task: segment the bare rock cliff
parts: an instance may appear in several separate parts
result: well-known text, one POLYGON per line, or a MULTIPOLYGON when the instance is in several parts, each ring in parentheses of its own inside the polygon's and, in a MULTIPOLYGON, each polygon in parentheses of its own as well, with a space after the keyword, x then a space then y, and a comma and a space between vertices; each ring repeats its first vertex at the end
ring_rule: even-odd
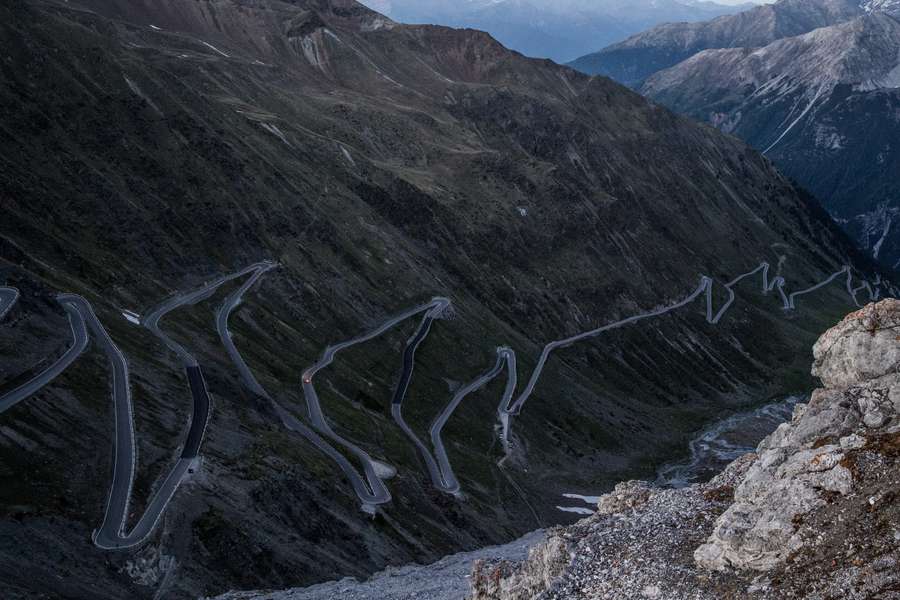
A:
POLYGON ((757 452, 738 459, 713 481, 679 490, 654 489, 636 482, 621 484, 600 502, 601 511, 573 526, 549 531, 545 542, 532 549, 528 559, 519 564, 479 562, 473 577, 473 600, 517 600, 527 598, 859 598, 900 598, 900 392, 900 301, 889 299, 852 313, 823 335, 815 345, 813 372, 823 383, 806 404, 797 405, 791 422, 785 423, 759 445, 757 452))
POLYGON ((796 526, 807 515, 828 504, 835 493, 846 498, 856 491, 850 457, 852 452, 865 447, 874 436, 899 433, 900 393, 900 301, 888 300, 852 314, 822 336, 815 346, 813 372, 827 386, 814 392, 808 405, 798 406, 792 422, 782 425, 759 446, 759 455, 735 493, 735 503, 719 518, 714 534, 695 553, 696 561, 703 567, 720 570, 730 566, 742 569, 768 570, 785 561, 804 544, 803 527, 796 526))

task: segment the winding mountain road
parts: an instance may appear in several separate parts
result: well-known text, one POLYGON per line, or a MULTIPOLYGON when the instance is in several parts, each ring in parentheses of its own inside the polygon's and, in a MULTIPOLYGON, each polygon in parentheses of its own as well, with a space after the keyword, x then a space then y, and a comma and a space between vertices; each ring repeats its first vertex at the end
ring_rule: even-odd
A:
MULTIPOLYGON (((73 340, 71 346, 44 371, 0 398, 0 414, 57 378, 86 348, 91 333, 108 358, 112 375, 112 395, 115 412, 115 438, 113 478, 103 522, 92 537, 98 547, 111 550, 135 546, 149 537, 183 479, 196 467, 202 440, 209 419, 210 399, 199 363, 194 356, 160 329, 160 321, 172 310, 210 298, 221 285, 246 275, 251 276, 217 308, 216 329, 244 385, 255 394, 271 403, 285 427, 303 436, 339 465, 367 512, 392 499, 383 479, 393 474, 393 469, 334 431, 324 415, 313 382, 317 373, 329 366, 340 351, 374 339, 405 320, 422 315, 421 323, 404 348, 402 370, 391 402, 393 418, 422 455, 434 486, 448 494, 461 495, 460 484, 454 473, 442 439, 442 430, 464 398, 489 384, 506 369, 507 381, 498 409, 500 438, 507 458, 510 453, 511 418, 518 416, 534 391, 552 352, 643 320, 667 314, 705 297, 707 323, 718 324, 736 300, 735 285, 755 275, 760 275, 763 295, 777 290, 784 310, 794 310, 798 298, 816 291, 846 275, 844 287, 852 302, 859 307, 858 294, 866 289, 871 300, 879 298, 881 281, 876 281, 875 287, 864 281, 854 288, 852 268, 847 266, 813 286, 787 294, 784 277, 769 278, 770 265, 765 262, 724 285, 729 297, 717 311, 713 303, 714 281, 703 275, 696 289, 682 300, 573 336, 546 344, 524 389, 516 397, 517 379, 516 353, 509 347, 498 348, 496 360, 492 368, 458 390, 429 428, 434 456, 403 419, 402 410, 414 369, 416 351, 428 335, 435 320, 441 318, 452 303, 441 296, 392 317, 367 333, 327 347, 318 361, 302 373, 302 390, 314 431, 282 407, 261 386, 234 345, 227 321, 246 293, 260 277, 278 265, 271 262, 259 262, 190 291, 172 296, 152 310, 140 323, 162 341, 183 363, 192 395, 193 407, 189 430, 180 455, 149 501, 146 509, 130 533, 125 531, 133 484, 136 458, 132 403, 127 360, 101 324, 88 300, 74 294, 61 294, 57 298, 68 316, 73 340), (364 479, 346 457, 322 436, 354 455, 363 466, 364 479)), ((0 320, 16 302, 20 294, 14 287, 0 287, 0 320)))
POLYGON ((259 278, 277 265, 258 268, 247 281, 221 304, 216 313, 216 327, 221 340, 237 370, 245 387, 254 394, 270 403, 276 412, 285 428, 301 435, 335 462, 346 476, 362 505, 364 512, 373 512, 376 505, 389 501, 390 496, 380 479, 376 477, 376 483, 371 487, 367 486, 356 469, 347 458, 333 447, 314 431, 295 417, 270 396, 253 374, 234 344, 228 325, 229 318, 241 302, 244 295, 256 282, 259 278))
POLYGON ((493 367, 473 381, 457 390, 450 402, 435 420, 431 426, 429 431, 440 471, 438 477, 432 476, 433 484, 443 491, 456 495, 461 492, 459 483, 453 470, 445 449, 442 438, 442 431, 444 426, 465 397, 487 385, 501 373, 505 366, 512 375, 507 381, 507 391, 511 396, 515 387, 515 353, 509 348, 502 347, 497 349, 497 358, 493 367))
POLYGON ((718 324, 734 302, 736 296, 733 287, 743 280, 756 274, 760 274, 762 281, 762 293, 767 294, 776 288, 782 300, 784 310, 794 310, 796 298, 818 290, 845 274, 847 275, 846 288, 848 294, 855 305, 860 306, 857 296, 858 291, 867 288, 872 300, 878 298, 878 293, 866 281, 857 289, 852 288, 852 270, 850 266, 845 266, 839 271, 813 286, 787 295, 784 290, 785 282, 784 277, 778 276, 770 281, 769 276, 770 264, 764 261, 756 268, 735 278, 724 286, 729 294, 729 298, 719 310, 714 312, 713 292, 714 280, 706 275, 702 276, 698 287, 684 299, 673 304, 624 319, 572 337, 548 343, 544 348, 526 387, 514 402, 508 388, 501 401, 498 413, 501 427, 500 432, 501 441, 508 457, 510 449, 509 435, 511 417, 519 415, 525 403, 532 394, 539 380, 550 354, 556 349, 568 347, 580 341, 596 337, 603 333, 629 325, 649 318, 663 315, 688 305, 705 293, 706 309, 706 320, 711 324, 718 324))
MULTIPOLYGON (((223 284, 258 269, 270 267, 271 263, 258 263, 238 272, 215 280, 196 290, 166 299, 141 322, 183 361, 193 401, 193 406, 189 429, 179 457, 162 482, 158 485, 143 514, 130 532, 124 533, 132 492, 136 460, 133 411, 127 360, 106 331, 90 304, 85 298, 72 294, 60 294, 57 299, 68 314, 73 336, 73 345, 49 367, 24 384, 0 398, 0 413, 36 392, 64 371, 85 349, 89 340, 88 329, 107 356, 112 374, 112 392, 115 426, 113 475, 103 521, 92 537, 96 546, 109 550, 133 547, 143 542, 153 531, 169 502, 184 478, 196 468, 200 448, 209 417, 210 399, 200 366, 192 355, 160 329, 159 322, 168 313, 184 305, 196 303, 210 296, 223 284)), ((0 317, 8 310, 19 294, 10 292, 14 288, 0 288, 0 317)))
POLYGON ((861 307, 857 297, 858 293, 865 289, 869 293, 870 300, 874 301, 878 299, 880 292, 879 288, 874 290, 868 282, 864 281, 856 288, 852 288, 853 279, 851 266, 846 266, 841 270, 831 275, 830 277, 815 285, 803 290, 791 293, 788 299, 787 306, 791 310, 795 309, 795 300, 796 298, 816 291, 836 280, 842 275, 846 274, 846 291, 857 307, 861 307))
MULTIPOLYGON (((83 353, 87 346, 89 340, 85 324, 76 307, 70 302, 64 300, 64 296, 57 297, 68 316, 72 338, 72 343, 65 352, 48 367, 28 381, 4 395, 0 399, 0 415, 26 398, 34 394, 61 374, 83 353)), ((8 304, 2 314, 6 313, 12 305, 8 304)), ((18 298, 17 293, 12 299, 18 298)))
POLYGON ((136 460, 133 411, 127 360, 102 325, 89 302, 80 296, 65 294, 60 297, 60 301, 73 308, 92 333, 95 341, 103 350, 109 362, 112 375, 112 392, 115 428, 113 476, 103 521, 92 537, 96 546, 108 550, 132 547, 142 542, 151 534, 171 498, 193 462, 192 458, 180 458, 163 482, 159 485, 141 517, 129 534, 124 533, 131 498, 136 460))
POLYGON ((180 358, 184 366, 192 398, 192 412, 189 429, 180 455, 150 501, 144 513, 130 533, 124 533, 133 483, 135 463, 135 451, 132 409, 126 362, 88 305, 91 317, 89 321, 96 337, 107 353, 114 372, 114 397, 116 411, 116 437, 114 478, 103 523, 93 536, 94 544, 103 549, 118 549, 131 547, 141 543, 151 534, 163 512, 180 484, 196 468, 200 449, 209 418, 211 401, 201 368, 194 356, 161 329, 160 322, 167 314, 183 306, 195 304, 210 297, 224 284, 251 273, 258 274, 276 266, 270 262, 261 262, 206 283, 200 288, 172 296, 153 309, 140 322, 180 358), (116 381, 123 382, 121 389, 115 385, 116 381))
MULTIPOLYGON (((106 509, 102 524, 93 534, 93 542, 102 549, 115 549, 131 547, 140 543, 150 535, 176 489, 193 463, 202 433, 190 435, 182 455, 149 502, 143 515, 129 534, 123 533, 132 491, 136 455, 133 424, 133 414, 127 361, 104 328, 87 299, 73 294, 60 294, 57 299, 68 314, 74 341, 71 347, 47 369, 0 399, 0 413, 25 398, 35 393, 61 373, 85 350, 89 339, 88 329, 107 356, 112 374, 112 394, 115 412, 114 419, 115 427, 113 476, 106 509)), ((204 415, 195 413, 192 425, 202 423, 204 415)))
POLYGON ((130 533, 124 533, 133 484, 135 461, 135 448, 133 428, 133 415, 126 360, 100 323, 89 304, 85 300, 82 310, 97 340, 106 352, 113 371, 113 392, 116 420, 116 437, 113 481, 103 522, 93 536, 94 545, 108 550, 132 547, 141 543, 150 535, 175 492, 186 476, 196 468, 200 449, 209 418, 211 401, 201 368, 195 357, 163 331, 159 324, 164 316, 182 306, 194 304, 208 298, 224 284, 252 272, 271 267, 272 263, 262 262, 217 279, 189 292, 172 296, 150 311, 140 323, 149 330, 180 358, 184 366, 192 398, 192 412, 189 429, 179 457, 149 502, 146 510, 130 533))
POLYGON ((167 347, 178 355, 186 366, 197 366, 197 361, 189 352, 160 329, 159 322, 168 313, 182 306, 195 304, 211 296, 224 284, 264 268, 272 268, 275 264, 267 260, 251 265, 234 273, 220 277, 192 291, 174 295, 161 303, 151 311, 148 315, 141 319, 141 324, 148 329, 164 343, 167 347))
POLYGON ((304 371, 302 378, 302 388, 307 405, 310 419, 315 429, 356 456, 362 464, 372 492, 373 504, 382 504, 390 501, 391 497, 380 476, 387 466, 382 463, 374 461, 370 455, 352 442, 337 434, 328 423, 323 413, 313 382, 315 375, 332 363, 336 354, 342 350, 374 339, 400 323, 419 314, 427 312, 432 315, 440 314, 451 303, 448 299, 438 297, 427 303, 408 310, 387 320, 380 326, 355 338, 327 347, 319 361, 304 371))
MULTIPOLYGON (((368 333, 326 348, 321 359, 304 372, 302 382, 304 395, 313 425, 318 431, 356 456, 363 465, 368 487, 342 455, 298 421, 273 402, 285 425, 302 434, 339 463, 365 508, 390 501, 391 496, 378 473, 385 466, 353 443, 334 432, 323 413, 312 381, 316 373, 329 365, 339 351, 375 338, 405 320, 424 313, 420 325, 407 343, 403 355, 403 367, 391 403, 392 416, 422 457, 434 486, 449 494, 460 495, 460 486, 448 457, 441 435, 444 426, 465 397, 488 384, 506 369, 507 381, 498 410, 501 440, 507 457, 511 448, 509 441, 512 417, 519 415, 534 390, 553 351, 631 324, 668 313, 688 305, 701 296, 705 297, 707 322, 714 325, 719 323, 736 300, 735 286, 754 275, 761 276, 761 290, 765 295, 777 289, 784 310, 794 310, 796 298, 816 291, 843 275, 847 275, 846 289, 853 302, 858 305, 857 292, 867 288, 871 297, 876 299, 878 292, 865 282, 856 289, 851 288, 852 270, 846 267, 814 286, 788 295, 785 291, 785 279, 780 276, 769 278, 770 265, 764 261, 754 269, 738 276, 723 286, 729 295, 727 301, 716 311, 713 303, 714 280, 704 275, 693 292, 678 302, 618 321, 578 335, 548 343, 544 348, 536 366, 524 390, 513 400, 517 386, 516 353, 510 348, 499 348, 496 363, 490 370, 459 390, 433 423, 429 431, 434 453, 425 445, 403 418, 402 408, 413 373, 416 351, 427 336, 434 322, 451 304, 449 299, 440 297, 390 318, 368 333)), ((227 329, 227 316, 239 302, 241 296, 262 273, 258 273, 221 306, 217 320, 222 342, 233 349, 229 351, 248 388, 265 398, 271 400, 252 375, 231 342, 227 329)))
POLYGON ((430 450, 421 440, 407 423, 402 415, 402 408, 412 376, 416 351, 427 336, 435 319, 439 317, 450 304, 449 300, 442 298, 445 302, 426 312, 416 332, 408 341, 403 354, 403 369, 392 400, 391 407, 392 416, 395 422, 410 440, 425 462, 426 468, 433 483, 437 488, 448 493, 455 494, 459 492, 458 486, 448 485, 444 477, 444 471, 432 454, 430 450))

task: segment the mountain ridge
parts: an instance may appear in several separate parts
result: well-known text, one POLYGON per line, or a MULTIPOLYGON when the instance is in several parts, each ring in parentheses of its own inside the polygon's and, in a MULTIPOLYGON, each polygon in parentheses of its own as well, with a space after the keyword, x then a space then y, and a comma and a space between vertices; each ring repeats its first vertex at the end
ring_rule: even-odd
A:
POLYGON ((783 38, 796 36, 823 27, 843 22, 873 10, 895 10, 894 3, 879 6, 872 0, 780 0, 772 4, 764 5, 733 15, 695 24, 679 23, 664 24, 633 36, 624 41, 568 63, 574 68, 590 74, 604 75, 631 86, 635 86, 654 73, 673 66, 702 50, 741 47, 760 47, 783 38))
POLYGON ((712 2, 662 1, 640 0, 636 2, 609 1, 598 3, 582 0, 572 0, 547 4, 528 0, 472 1, 454 3, 401 0, 371 0, 367 4, 403 23, 428 23, 485 30, 490 33, 505 45, 528 56, 548 58, 561 62, 573 59, 601 45, 615 41, 660 22, 672 20, 696 21, 734 12, 742 7, 719 5, 712 2))
POLYGON ((900 211, 897 204, 900 191, 893 183, 891 174, 898 164, 890 141, 900 132, 894 112, 900 101, 900 24, 896 17, 876 11, 839 24, 775 42, 761 48, 744 48, 702 51, 675 66, 652 75, 640 86, 643 93, 664 104, 743 138, 770 156, 785 172, 809 188, 867 251, 889 268, 900 268, 900 246, 895 227, 900 211))

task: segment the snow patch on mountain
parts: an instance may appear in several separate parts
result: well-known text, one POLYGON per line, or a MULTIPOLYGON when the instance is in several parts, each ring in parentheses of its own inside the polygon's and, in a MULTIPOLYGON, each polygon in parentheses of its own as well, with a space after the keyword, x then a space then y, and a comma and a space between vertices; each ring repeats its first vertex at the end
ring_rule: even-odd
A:
POLYGON ((890 14, 896 14, 900 13, 900 0, 869 0, 862 3, 862 8, 868 12, 882 12, 890 14))
POLYGON ((833 127, 820 124, 816 126, 815 142, 816 147, 828 150, 843 150, 848 141, 833 127))
POLYGON ((890 207, 886 201, 878 206, 876 210, 856 216, 856 220, 859 225, 863 235, 861 241, 864 248, 870 249, 874 258, 878 259, 882 247, 892 230, 894 220, 900 219, 900 208, 890 207))

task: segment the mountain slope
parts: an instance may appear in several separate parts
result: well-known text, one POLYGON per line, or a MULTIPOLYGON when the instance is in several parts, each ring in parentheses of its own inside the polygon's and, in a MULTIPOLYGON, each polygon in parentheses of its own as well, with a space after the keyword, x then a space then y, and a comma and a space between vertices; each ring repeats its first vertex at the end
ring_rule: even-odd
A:
POLYGON ((569 65, 588 74, 608 76, 627 85, 635 86, 654 73, 673 66, 703 50, 723 48, 758 47, 786 37, 796 36, 819 28, 843 22, 861 15, 871 8, 872 0, 780 0, 776 3, 755 7, 750 10, 700 23, 667 23, 637 34, 621 42, 575 60, 569 65))
MULTIPOLYGON (((510 52, 484 33, 398 24, 349 0, 185 2, 181 0, 34 1, 0 5, 0 157, 1 281, 22 293, 0 324, 0 395, 30 379, 71 343, 71 328, 55 295, 62 290, 84 296, 128 361, 134 401, 137 467, 132 522, 179 453, 192 412, 182 359, 133 320, 160 302, 266 259, 280 263, 249 292, 229 323, 235 344, 262 386, 299 421, 309 422, 300 377, 327 347, 377 327, 393 315, 440 295, 452 299, 456 319, 437 321, 416 354, 405 419, 422 438, 456 389, 493 365, 498 345, 516 349, 521 382, 532 372, 544 344, 683 300, 706 274, 724 283, 766 261, 791 290, 803 291, 854 264, 854 277, 875 277, 826 215, 745 144, 652 104, 617 84, 510 52)), ((335 431, 398 472, 386 483, 394 500, 367 515, 335 461, 306 439, 287 430, 272 405, 248 390, 215 331, 216 308, 242 283, 233 281, 168 315, 160 326, 202 364, 213 407, 195 471, 178 490, 148 542, 135 549, 106 553, 90 543, 104 513, 113 470, 110 383, 106 354, 94 346, 42 391, 0 414, 0 538, 0 578, 4 598, 65 595, 112 598, 194 598, 230 589, 304 585, 502 541, 563 517, 555 510, 558 494, 575 489, 606 489, 616 480, 650 473, 662 459, 687 450, 684 441, 708 419, 805 385, 808 343, 849 303, 843 276, 786 312, 776 290, 762 295, 758 278, 735 285, 736 300, 718 326, 707 323, 703 302, 556 352, 513 430, 514 453, 506 463, 495 429, 502 381, 463 401, 443 432, 464 498, 435 491, 416 449, 391 417, 390 399, 415 325, 409 321, 342 354, 317 380, 323 410, 335 431)), ((719 287, 712 296, 718 311, 729 295, 719 287)))
POLYGON ((895 175, 900 167, 895 141, 900 133, 900 21, 877 11, 851 21, 776 42, 759 49, 708 50, 649 78, 641 87, 641 92, 677 110, 712 123, 744 139, 770 156, 784 172, 812 191, 868 251, 890 268, 900 268, 900 190, 895 175))

